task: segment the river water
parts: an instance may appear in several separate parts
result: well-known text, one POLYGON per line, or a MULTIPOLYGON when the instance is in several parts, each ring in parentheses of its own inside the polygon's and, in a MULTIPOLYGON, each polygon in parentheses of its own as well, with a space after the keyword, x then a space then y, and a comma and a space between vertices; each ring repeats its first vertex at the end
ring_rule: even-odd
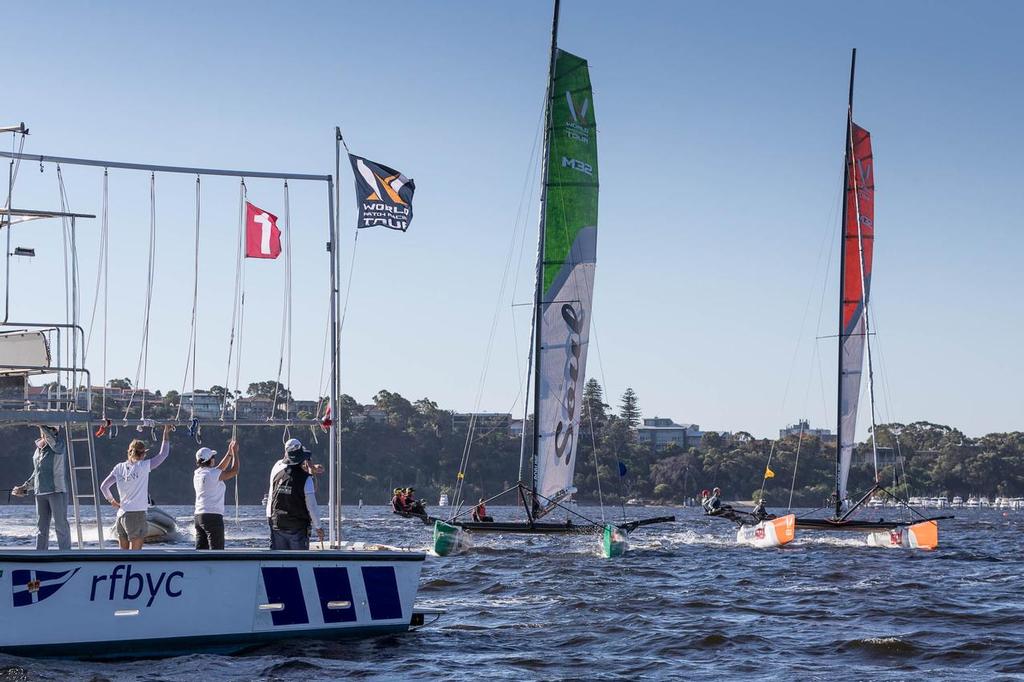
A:
MULTIPOLYGON (((350 676, 371 679, 683 679, 918 680, 1024 678, 1024 511, 956 510, 957 519, 941 523, 940 548, 933 552, 868 548, 860 535, 801 535, 785 549, 761 550, 735 546, 732 523, 703 517, 694 509, 644 508, 641 515, 677 514, 680 522, 637 530, 625 558, 602 559, 595 538, 482 536, 468 553, 449 558, 427 557, 417 605, 448 610, 439 623, 413 633, 354 642, 285 641, 237 656, 193 655, 153 661, 106 663, 34 660, 0 656, 0 680, 327 680, 350 676)), ((428 527, 392 515, 383 507, 346 508, 345 538, 427 549, 430 543, 428 527)), ((264 546, 266 524, 260 507, 241 507, 239 520, 228 521, 229 546, 264 546)), ((34 524, 31 506, 0 506, 3 545, 30 546, 34 524)), ((165 507, 188 530, 191 508, 165 507)), ((187 531, 176 542, 185 547, 193 541, 187 531)), ((496 508, 496 517, 510 516, 515 510, 496 508)))

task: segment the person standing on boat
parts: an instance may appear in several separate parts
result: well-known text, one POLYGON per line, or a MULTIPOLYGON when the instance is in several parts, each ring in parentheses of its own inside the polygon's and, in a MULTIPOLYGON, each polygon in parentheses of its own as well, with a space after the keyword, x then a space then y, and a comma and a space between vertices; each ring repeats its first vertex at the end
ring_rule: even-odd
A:
POLYGON ((312 476, 323 472, 323 467, 310 462, 312 453, 304 448, 299 440, 293 438, 286 441, 284 457, 273 465, 270 476, 270 485, 266 511, 270 528, 272 550, 308 550, 311 529, 316 526, 319 539, 323 540, 323 530, 320 524, 314 484, 312 476))
POLYGON ((71 546, 70 528, 67 516, 68 509, 66 487, 66 444, 58 438, 60 432, 54 427, 39 425, 39 437, 35 442, 32 475, 27 481, 11 490, 12 495, 21 497, 31 491, 35 493, 37 516, 36 550, 48 550, 50 525, 53 520, 59 550, 70 550, 71 546))
POLYGON ((196 495, 194 520, 196 536, 195 549, 200 550, 212 549, 217 550, 224 550, 225 538, 224 516, 226 481, 238 476, 240 465, 237 440, 231 440, 226 455, 218 465, 215 459, 218 453, 207 447, 200 448, 195 452, 196 466, 194 474, 194 487, 196 495))
POLYGON ((148 526, 146 515, 149 504, 149 478, 151 471, 159 467, 166 459, 170 453, 169 435, 172 429, 172 425, 164 425, 160 451, 153 459, 146 459, 147 449, 145 441, 138 439, 132 440, 128 447, 126 460, 117 464, 103 482, 100 487, 102 493, 109 503, 118 510, 115 525, 120 548, 137 550, 143 547, 148 526), (112 496, 111 491, 116 483, 119 500, 112 496))

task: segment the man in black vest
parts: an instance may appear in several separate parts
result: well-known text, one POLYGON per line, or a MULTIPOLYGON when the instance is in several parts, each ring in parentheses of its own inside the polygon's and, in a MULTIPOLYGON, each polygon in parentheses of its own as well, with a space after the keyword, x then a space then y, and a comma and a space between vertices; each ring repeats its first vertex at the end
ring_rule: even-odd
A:
POLYGON ((283 458, 274 464, 271 472, 267 506, 267 514, 270 527, 272 550, 308 550, 311 529, 316 526, 319 539, 323 539, 323 530, 319 522, 319 515, 312 476, 323 472, 323 467, 310 462, 311 453, 303 447, 299 440, 294 438, 287 441, 283 458))

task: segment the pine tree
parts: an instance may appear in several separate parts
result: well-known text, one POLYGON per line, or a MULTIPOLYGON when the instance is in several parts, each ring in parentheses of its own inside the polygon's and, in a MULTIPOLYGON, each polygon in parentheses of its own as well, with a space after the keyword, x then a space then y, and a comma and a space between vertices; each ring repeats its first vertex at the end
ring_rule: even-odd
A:
POLYGON ((640 425, 641 414, 637 396, 633 389, 629 386, 623 394, 621 399, 619 416, 628 424, 630 428, 635 428, 640 425))
POLYGON ((603 389, 595 378, 590 378, 584 386, 581 420, 581 427, 584 432, 589 433, 592 425, 594 430, 598 431, 608 418, 607 410, 609 406, 603 402, 603 389))

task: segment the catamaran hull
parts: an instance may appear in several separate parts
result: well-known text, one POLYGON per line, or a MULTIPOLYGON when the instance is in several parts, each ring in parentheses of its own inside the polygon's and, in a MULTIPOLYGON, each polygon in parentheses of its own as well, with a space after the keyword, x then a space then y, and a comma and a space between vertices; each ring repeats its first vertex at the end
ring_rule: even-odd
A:
POLYGON ((434 553, 440 556, 448 556, 462 552, 470 546, 470 542, 464 530, 459 527, 437 520, 435 522, 433 534, 433 545, 434 553))
POLYGON ((154 550, 128 553, 116 551, 50 552, 21 551, 0 553, 0 653, 25 656, 99 658, 169 655, 184 651, 234 652, 268 641, 298 637, 330 639, 371 636, 409 630, 424 554, 398 551, 320 551, 302 552, 232 551, 190 552, 154 550))
POLYGON ((611 525, 605 525, 602 537, 602 545, 601 543, 602 555, 606 558, 612 558, 624 555, 628 550, 629 545, 628 540, 628 533, 611 525))
POLYGON ((934 521, 926 521, 905 527, 895 528, 890 530, 870 533, 867 537, 867 545, 872 546, 899 549, 905 548, 920 549, 935 549, 938 545, 938 524, 934 521))
POLYGON ((754 525, 741 525, 737 532, 737 543, 760 548, 778 547, 787 544, 795 538, 796 518, 792 513, 779 518, 762 521, 754 525))

